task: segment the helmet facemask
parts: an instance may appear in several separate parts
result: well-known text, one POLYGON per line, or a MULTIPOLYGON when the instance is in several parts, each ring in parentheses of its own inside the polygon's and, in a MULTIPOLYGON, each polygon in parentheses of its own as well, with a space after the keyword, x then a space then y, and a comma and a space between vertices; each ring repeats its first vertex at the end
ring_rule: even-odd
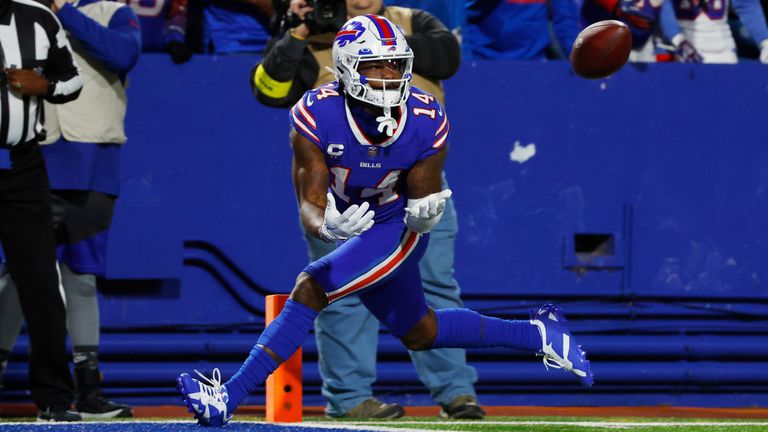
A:
POLYGON ((358 57, 352 60, 350 67, 355 73, 351 75, 349 81, 344 83, 348 94, 361 101, 383 108, 391 108, 401 105, 406 102, 409 96, 412 77, 412 65, 413 59, 412 55, 406 55, 394 56, 390 58, 384 58, 378 57, 372 58, 358 57), (359 72, 360 66, 367 62, 382 61, 397 62, 396 68, 401 78, 393 79, 369 78, 359 72))

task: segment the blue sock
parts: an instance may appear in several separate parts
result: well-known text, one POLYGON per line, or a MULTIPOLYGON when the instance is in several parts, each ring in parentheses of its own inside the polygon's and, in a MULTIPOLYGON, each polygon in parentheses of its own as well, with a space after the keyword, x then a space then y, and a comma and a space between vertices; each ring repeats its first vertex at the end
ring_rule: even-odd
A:
POLYGON ((468 348, 491 347, 506 347, 535 352, 541 349, 541 337, 537 328, 524 320, 505 320, 481 315, 473 310, 460 308, 435 310, 438 326, 438 334, 431 348, 468 348))
POLYGON ((267 347, 284 360, 286 360, 296 351, 306 338, 318 313, 302 304, 289 299, 281 312, 269 326, 264 331, 251 351, 249 356, 237 373, 232 376, 225 384, 229 396, 228 409, 231 413, 247 396, 254 392, 279 365, 260 345, 267 347))
POLYGON ((264 382, 266 379, 279 365, 267 352, 256 344, 252 349, 248 357, 238 371, 224 384, 227 388, 228 396, 227 406, 228 412, 232 413, 245 398, 257 389, 258 385, 264 382))

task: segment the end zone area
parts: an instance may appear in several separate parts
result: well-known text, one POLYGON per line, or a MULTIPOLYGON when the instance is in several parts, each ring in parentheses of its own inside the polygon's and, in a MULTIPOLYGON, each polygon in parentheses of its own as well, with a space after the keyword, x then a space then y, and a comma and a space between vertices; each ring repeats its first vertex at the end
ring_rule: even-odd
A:
POLYGON ((319 418, 297 424, 278 424, 259 421, 234 421, 222 428, 206 428, 198 425, 193 421, 169 420, 118 420, 107 422, 54 423, 14 422, 0 422, 0 431, 9 432, 198 432, 219 430, 225 432, 343 432, 350 431, 373 432, 428 432, 432 431, 499 432, 603 432, 611 431, 692 432, 768 432, 768 420, 699 419, 625 418, 556 419, 552 418, 534 418, 528 419, 500 417, 481 421, 437 421, 430 419, 407 418, 391 421, 359 421, 351 422, 323 421, 319 418))

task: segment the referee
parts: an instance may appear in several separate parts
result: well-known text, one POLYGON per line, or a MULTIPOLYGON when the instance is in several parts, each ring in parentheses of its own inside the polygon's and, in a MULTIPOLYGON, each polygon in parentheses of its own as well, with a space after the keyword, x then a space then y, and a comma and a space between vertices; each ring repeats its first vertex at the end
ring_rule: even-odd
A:
POLYGON ((73 397, 73 383, 68 366, 65 308, 60 291, 56 263, 54 234, 49 192, 49 184, 44 162, 38 144, 41 133, 42 98, 53 103, 63 103, 77 98, 83 83, 74 62, 65 33, 57 19, 50 10, 32 0, 0 0, 0 60, 4 68, 0 76, 0 240, 6 257, 8 269, 17 286, 23 313, 26 319, 30 342, 29 382, 32 397, 39 409, 38 419, 52 421, 76 421, 81 419, 80 415, 69 410, 73 397))

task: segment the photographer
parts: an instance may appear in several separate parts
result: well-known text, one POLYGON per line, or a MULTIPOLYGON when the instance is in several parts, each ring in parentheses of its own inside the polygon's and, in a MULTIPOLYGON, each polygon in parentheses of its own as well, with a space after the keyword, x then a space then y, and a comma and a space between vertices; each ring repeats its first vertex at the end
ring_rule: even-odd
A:
POLYGON ((415 85, 443 101, 443 90, 439 81, 450 77, 457 71, 460 64, 460 48, 456 39, 439 20, 426 11, 391 6, 385 7, 382 0, 347 0, 345 9, 343 0, 291 0, 285 23, 299 24, 283 33, 279 39, 270 41, 262 63, 256 66, 251 72, 251 86, 258 100, 267 106, 280 107, 291 107, 303 93, 323 83, 335 80, 334 76, 326 70, 324 66, 332 66, 331 55, 331 46, 338 28, 349 18, 366 14, 379 14, 388 18, 404 29, 408 43, 417 56, 413 66, 415 85), (337 22, 337 27, 329 29, 317 26, 318 19, 304 20, 317 15, 311 4, 327 5, 329 3, 340 3, 342 7, 334 8, 339 13, 347 12, 340 17, 327 17, 320 15, 322 25, 337 22))
MULTIPOLYGON (((460 64, 460 48, 457 40, 439 20, 425 11, 384 5, 380 0, 291 0, 282 14, 279 0, 275 6, 277 22, 285 29, 269 44, 262 63, 253 68, 250 79, 254 94, 261 103, 275 107, 290 107, 308 90, 336 79, 326 68, 332 66, 332 45, 339 28, 347 19, 368 14, 382 15, 401 28, 415 56, 413 84, 436 97, 444 105, 444 93, 440 80, 453 76, 460 64)), ((329 417, 367 418, 396 418, 405 414, 401 405, 394 403, 384 403, 373 397, 371 387, 376 378, 376 355, 379 323, 354 295, 335 302, 321 312, 315 322, 320 371, 323 379, 322 393, 329 403, 325 411, 329 417)), ((473 386, 477 378, 474 368, 467 366, 464 349, 441 349, 432 351, 410 352, 420 378, 429 389, 432 397, 442 407, 441 416, 460 419, 480 419, 485 413, 477 403, 473 386)), ((454 242, 457 230, 455 210, 449 198, 443 217, 432 232, 428 248, 420 263, 421 280, 430 306, 436 309, 461 307, 460 290, 453 276, 454 242)), ((333 251, 336 246, 305 234, 310 257, 313 261, 333 251)))

